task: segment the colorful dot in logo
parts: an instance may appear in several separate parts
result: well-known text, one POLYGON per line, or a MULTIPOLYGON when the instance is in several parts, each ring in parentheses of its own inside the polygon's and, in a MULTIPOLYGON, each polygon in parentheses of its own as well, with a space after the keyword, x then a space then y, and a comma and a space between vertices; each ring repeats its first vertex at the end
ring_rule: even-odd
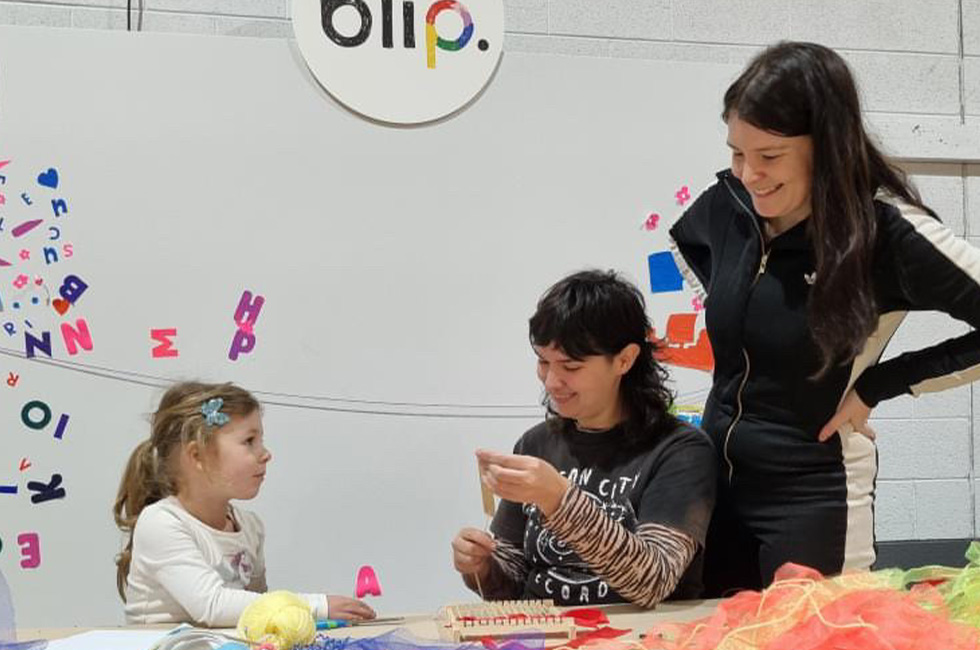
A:
MULTIPOLYGON (((435 47, 448 51, 457 51, 466 46, 473 34, 474 28, 471 16, 464 6, 455 0, 441 0, 431 5, 426 15, 427 68, 435 69, 435 47), (438 15, 444 10, 452 10, 458 13, 463 23, 463 29, 459 37, 455 40, 445 39, 439 36, 436 30, 435 22, 438 15)), ((481 51, 486 49, 482 46, 481 51)))

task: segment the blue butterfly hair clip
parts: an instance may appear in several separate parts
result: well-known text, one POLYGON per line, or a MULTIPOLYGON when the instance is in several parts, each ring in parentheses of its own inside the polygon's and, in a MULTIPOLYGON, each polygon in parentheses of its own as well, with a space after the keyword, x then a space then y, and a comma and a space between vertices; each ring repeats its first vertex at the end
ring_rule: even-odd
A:
POLYGON ((223 398, 217 397, 209 400, 204 403, 201 408, 201 412, 205 417, 205 421, 208 426, 221 426, 228 423, 230 419, 228 415, 219 411, 223 405, 223 398))

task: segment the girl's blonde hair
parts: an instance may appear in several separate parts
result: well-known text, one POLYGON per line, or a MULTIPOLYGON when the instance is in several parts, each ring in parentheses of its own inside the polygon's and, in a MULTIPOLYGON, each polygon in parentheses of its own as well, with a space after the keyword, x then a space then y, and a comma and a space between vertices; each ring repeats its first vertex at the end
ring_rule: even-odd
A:
POLYGON ((117 571, 117 588, 121 597, 125 602, 125 588, 132 556, 133 532, 137 519, 145 507, 165 497, 176 493, 178 486, 177 466, 180 450, 188 443, 195 442, 203 449, 209 448, 218 427, 207 425, 202 407, 209 399, 220 398, 224 401, 220 411, 229 416, 248 416, 260 408, 258 401, 247 391, 230 383, 210 384, 195 382, 181 382, 168 389, 152 417, 150 437, 139 444, 131 454, 122 477, 113 509, 116 525, 129 536, 125 549, 116 557, 117 571))

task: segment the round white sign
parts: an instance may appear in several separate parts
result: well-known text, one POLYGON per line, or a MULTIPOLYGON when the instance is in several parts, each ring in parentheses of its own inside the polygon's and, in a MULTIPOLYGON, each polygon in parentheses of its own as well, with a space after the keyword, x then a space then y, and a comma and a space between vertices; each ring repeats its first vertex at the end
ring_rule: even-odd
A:
POLYGON ((487 83, 496 66, 502 51, 504 32, 504 12, 501 0, 293 0, 292 21, 298 45, 311 71, 325 89, 349 108, 371 118, 391 123, 419 123, 434 120, 452 113, 474 98, 487 83))

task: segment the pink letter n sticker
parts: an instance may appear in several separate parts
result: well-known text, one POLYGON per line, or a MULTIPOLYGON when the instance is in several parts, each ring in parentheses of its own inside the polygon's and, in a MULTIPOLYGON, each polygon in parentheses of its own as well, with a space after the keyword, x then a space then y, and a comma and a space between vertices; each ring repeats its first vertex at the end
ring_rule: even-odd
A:
POLYGON ((174 343, 171 338, 177 335, 177 328, 169 328, 165 329, 150 329, 150 335, 152 340, 160 343, 152 349, 152 358, 177 357, 179 354, 177 349, 173 347, 174 343))
POLYGON ((61 330, 67 352, 71 356, 78 354, 78 346, 89 352, 93 349, 93 344, 91 335, 85 320, 81 318, 77 320, 74 328, 68 323, 61 323, 61 330))

